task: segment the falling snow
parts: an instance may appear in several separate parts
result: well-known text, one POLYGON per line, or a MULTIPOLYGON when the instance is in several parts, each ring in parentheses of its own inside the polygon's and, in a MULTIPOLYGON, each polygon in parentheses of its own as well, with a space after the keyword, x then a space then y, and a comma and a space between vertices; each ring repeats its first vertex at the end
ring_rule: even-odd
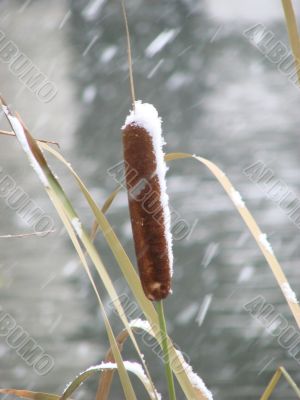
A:
POLYGON ((196 318, 196 321, 200 327, 202 325, 205 318, 209 309, 212 299, 213 295, 211 294, 209 294, 204 297, 204 298, 200 308, 198 314, 196 318))
POLYGON ((211 242, 207 247, 205 253, 201 262, 201 264, 204 268, 208 267, 208 266, 212 260, 218 253, 219 247, 219 243, 213 242, 211 242))
POLYGON ((149 45, 145 50, 145 53, 148 58, 152 57, 162 50, 169 42, 173 40, 178 33, 178 29, 172 29, 170 30, 164 31, 159 34, 149 45))
POLYGON ((118 49, 117 46, 113 45, 111 46, 110 46, 105 49, 104 50, 101 55, 101 59, 100 57, 101 62, 105 64, 111 61, 116 54, 118 49))
POLYGON ((100 15, 102 7, 104 6, 106 0, 90 0, 90 1, 83 10, 83 15, 86 20, 92 20, 96 19, 100 15))

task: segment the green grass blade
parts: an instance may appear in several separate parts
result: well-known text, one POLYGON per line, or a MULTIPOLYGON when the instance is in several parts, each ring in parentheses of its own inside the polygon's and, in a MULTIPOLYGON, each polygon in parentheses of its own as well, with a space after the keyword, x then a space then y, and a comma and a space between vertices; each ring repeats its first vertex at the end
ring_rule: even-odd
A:
POLYGON ((271 379, 263 394, 260 399, 261 400, 268 400, 272 394, 276 387, 279 381, 282 374, 281 370, 278 368, 271 379))
POLYGON ((271 379, 260 399, 261 400, 268 400, 273 393, 276 388, 281 376, 284 376, 288 383, 294 391, 298 398, 300 398, 300 391, 298 387, 292 378, 289 374, 284 367, 279 367, 274 374, 271 379))
POLYGON ((300 390, 296 383, 295 382, 287 371, 284 367, 280 367, 282 374, 285 378, 289 384, 290 386, 294 391, 298 398, 300 398, 300 390))
POLYGON ((164 362, 167 380, 168 383, 169 393, 170 400, 176 400, 176 395, 174 383, 172 370, 170 365, 170 361, 168 345, 167 332, 166 323, 164 315, 163 300, 161 300, 156 303, 158 316, 159 318, 161 337, 162 337, 161 342, 162 347, 164 354, 164 362))

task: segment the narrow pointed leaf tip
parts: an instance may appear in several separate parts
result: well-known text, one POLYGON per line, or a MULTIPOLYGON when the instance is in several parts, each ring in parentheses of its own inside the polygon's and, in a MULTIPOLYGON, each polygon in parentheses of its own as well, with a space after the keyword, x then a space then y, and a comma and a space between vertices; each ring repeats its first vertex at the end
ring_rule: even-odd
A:
POLYGON ((165 177, 167 168, 164 158, 163 147, 165 143, 162 135, 161 120, 156 109, 153 105, 136 100, 134 108, 127 117, 122 128, 123 132, 124 158, 131 222, 136 253, 142 285, 146 296, 151 300, 160 300, 168 296, 171 290, 171 279, 173 264, 171 225, 169 202, 165 177))
POLYGON ((42 164, 46 166, 46 162, 42 153, 26 129, 18 118, 12 114, 9 108, 1 97, 1 105, 2 109, 6 116, 19 142, 27 156, 32 167, 37 174, 43 185, 47 188, 49 188, 49 184, 47 176, 42 167, 42 164))

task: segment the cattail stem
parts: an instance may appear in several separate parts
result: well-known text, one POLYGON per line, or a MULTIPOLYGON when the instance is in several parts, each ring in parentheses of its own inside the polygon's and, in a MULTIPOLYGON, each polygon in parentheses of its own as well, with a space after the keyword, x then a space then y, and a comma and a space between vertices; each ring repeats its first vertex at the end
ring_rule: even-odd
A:
POLYGON ((159 319, 161 339, 161 343, 164 355, 164 362, 167 380, 168 383, 169 395, 170 400, 176 400, 176 396, 174 382, 173 375, 170 364, 170 360, 168 346, 167 329, 164 315, 163 300, 159 300, 161 301, 156 302, 156 307, 159 319))

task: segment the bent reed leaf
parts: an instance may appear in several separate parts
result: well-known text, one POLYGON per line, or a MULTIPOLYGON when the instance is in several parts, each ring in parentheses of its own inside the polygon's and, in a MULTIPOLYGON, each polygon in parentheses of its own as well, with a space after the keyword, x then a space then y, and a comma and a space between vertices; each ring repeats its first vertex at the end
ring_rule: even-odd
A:
POLYGON ((236 201, 236 197, 231 194, 236 192, 232 184, 223 171, 212 162, 204 158, 187 153, 170 153, 166 155, 166 160, 170 161, 173 160, 191 158, 205 165, 211 172, 219 182, 229 197, 240 214, 246 225, 257 243, 267 262, 287 302, 299 328, 300 328, 300 308, 298 303, 293 300, 288 291, 284 290, 288 281, 277 259, 274 254, 270 245, 266 239, 266 235, 262 233, 254 218, 245 205, 244 202, 236 201))
MULTIPOLYGON (((147 299, 142 288, 139 277, 127 254, 108 220, 91 195, 84 183, 68 161, 66 161, 62 154, 46 144, 40 143, 39 145, 63 163, 71 173, 78 185, 82 193, 86 199, 96 219, 100 229, 116 260, 126 281, 134 296, 137 303, 143 312, 151 326, 159 327, 159 323, 157 314, 152 302, 147 299)), ((168 344, 171 361, 171 367, 184 393, 188 400, 209 400, 197 392, 193 386, 189 378, 170 338, 168 336, 168 344)), ((118 306, 120 302, 118 298, 110 295, 119 314, 118 306)), ((161 345, 160 330, 155 330, 155 337, 161 345)))
MULTIPOLYGON (((95 266, 99 272, 105 286, 111 297, 117 297, 117 294, 97 251, 90 240, 89 236, 82 226, 80 221, 69 200, 65 194, 62 188, 52 173, 39 147, 26 128, 21 123, 17 117, 13 116, 6 104, 2 101, 2 108, 10 123, 23 149, 27 155, 30 162, 43 184, 58 213, 66 227, 72 241, 76 243, 72 235, 71 223, 76 233, 85 247, 95 266)), ((127 400, 136 399, 128 374, 124 366, 123 361, 117 346, 114 342, 114 337, 107 318, 104 311, 103 314, 104 320, 110 342, 114 350, 114 354, 118 365, 118 370, 125 396, 127 400)), ((129 327, 127 319, 120 303, 116 301, 116 307, 124 324, 129 327)), ((131 338, 141 359, 143 360, 133 334, 131 333, 131 338)), ((79 255, 81 250, 79 244, 75 247, 79 255)), ((101 307, 103 312, 105 307, 101 307)), ((79 257, 83 260, 84 256, 79 257)))
MULTIPOLYGON (((67 400, 84 381, 93 375, 97 372, 117 370, 119 368, 115 362, 102 362, 101 364, 91 367, 81 373, 68 385, 60 399, 61 400, 67 400)), ((140 380, 143 384, 151 400, 161 400, 161 395, 157 391, 153 392, 153 388, 144 371, 142 367, 139 363, 128 361, 124 361, 124 365, 127 371, 135 374, 140 380)))
MULTIPOLYGON (((198 397, 195 399, 209 400, 213 400, 212 394, 207 388, 200 376, 195 373, 192 368, 184 359, 182 354, 179 350, 175 350, 178 356, 180 361, 186 370, 195 390, 197 391, 198 397)), ((135 330, 141 330, 148 334, 158 341, 155 333, 155 329, 152 328, 148 321, 139 319, 134 320, 130 321, 130 326, 135 330)), ((96 400, 106 400, 108 397, 101 397, 102 393, 106 394, 105 385, 106 384, 110 385, 112 379, 112 375, 106 376, 106 373, 104 373, 100 380, 99 387, 96 400)), ((128 337, 128 333, 125 328, 124 330, 120 332, 116 338, 117 342, 119 343, 120 349, 122 349, 128 337)), ((110 349, 106 356, 106 361, 113 361, 112 349, 110 349)))

